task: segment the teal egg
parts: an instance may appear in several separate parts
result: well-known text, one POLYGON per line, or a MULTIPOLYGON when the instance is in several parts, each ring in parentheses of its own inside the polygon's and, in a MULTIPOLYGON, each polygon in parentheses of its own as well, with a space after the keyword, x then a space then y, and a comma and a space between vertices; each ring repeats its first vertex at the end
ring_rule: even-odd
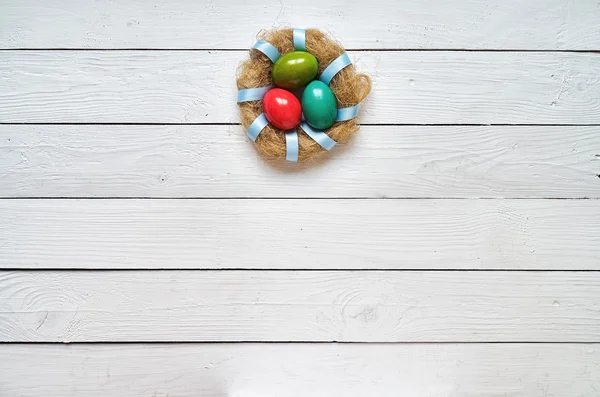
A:
POLYGON ((305 118, 309 125, 317 129, 322 130, 329 128, 335 121, 337 114, 337 105, 335 96, 329 86, 318 80, 314 80, 306 87, 302 96, 302 110, 305 118))
POLYGON ((272 77, 274 84, 282 88, 288 89, 292 89, 304 86, 314 79, 318 72, 318 63, 315 57, 310 53, 302 51, 295 51, 286 54, 279 58, 275 63, 272 69, 272 77))

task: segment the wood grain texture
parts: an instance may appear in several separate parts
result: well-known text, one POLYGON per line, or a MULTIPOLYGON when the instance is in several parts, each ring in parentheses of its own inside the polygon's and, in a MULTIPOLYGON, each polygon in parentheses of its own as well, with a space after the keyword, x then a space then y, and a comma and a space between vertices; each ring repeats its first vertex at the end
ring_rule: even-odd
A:
POLYGON ((0 272, 0 341, 9 342, 24 341, 71 342, 86 341, 312 341, 403 342, 526 342, 533 341, 564 342, 600 342, 600 272, 459 272, 237 271, 144 271, 28 272, 0 272))
POLYGON ((600 388, 600 349, 598 345, 514 344, 481 345, 423 344, 366 345, 362 344, 185 344, 153 345, 0 345, 0 391, 11 397, 38 397, 41 391, 55 397, 96 396, 126 397, 141 396, 219 397, 226 396, 345 396, 349 397, 406 395, 430 397, 445 396, 497 396, 520 397, 571 396, 594 396, 600 388))
POLYGON ((600 389, 600 113, 600 8, 597 0, 526 2, 520 0, 392 1, 304 1, 301 5, 285 0, 213 1, 59 0, 43 5, 33 0, 0 0, 0 199, 0 287, 0 396, 231 396, 510 396, 596 396, 600 389), (235 70, 260 29, 285 26, 315 26, 330 32, 345 45, 360 70, 374 77, 374 93, 361 107, 362 133, 348 145, 339 145, 330 158, 308 167, 273 167, 260 161, 237 121, 235 70), (100 342, 85 345, 33 344, 27 342, 100 342), (25 199, 21 197, 110 199, 25 199), (538 198, 580 198, 584 200, 542 200, 538 198))
POLYGON ((600 197, 600 127, 498 126, 364 126, 349 144, 336 147, 327 159, 317 164, 275 167, 259 160, 253 145, 240 126, 54 125, 0 125, 0 197, 215 197, 366 197, 370 198, 419 197, 492 197, 545 198, 600 197))
MULTIPOLYGON (((247 52, 205 51, 0 51, 0 73, 3 89, 0 93, 0 122, 89 123, 105 122, 124 123, 219 123, 240 121, 236 104, 235 70, 247 52)), ((360 69, 373 77, 374 85, 372 94, 362 107, 361 122, 368 124, 600 124, 600 54, 592 53, 416 52, 368 52, 350 52, 360 69)))
POLYGON ((103 200, 0 200, 0 268, 172 269, 183 268, 357 269, 544 269, 600 270, 600 200, 103 200))
POLYGON ((0 5, 0 48, 233 48, 244 49, 250 47, 257 32, 277 26, 315 27, 329 31, 349 48, 466 48, 475 49, 600 50, 600 37, 596 28, 600 23, 600 10, 595 0, 549 0, 542 2, 530 2, 518 0, 495 0, 489 1, 457 0, 450 4, 444 0, 395 2, 390 0, 370 1, 367 7, 360 1, 331 1, 305 0, 300 4, 289 0, 211 1, 200 2, 183 0, 165 2, 137 0, 110 2, 87 0, 74 2, 63 0, 42 7, 34 0, 9 0, 0 5))

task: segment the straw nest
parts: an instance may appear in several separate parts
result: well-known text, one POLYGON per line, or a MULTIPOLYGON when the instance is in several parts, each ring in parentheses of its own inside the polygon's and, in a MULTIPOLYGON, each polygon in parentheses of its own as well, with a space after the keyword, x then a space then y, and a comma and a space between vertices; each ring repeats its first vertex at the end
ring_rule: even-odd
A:
MULTIPOLYGON (((367 75, 358 73, 352 64, 342 70, 334 76, 329 86, 336 96, 338 109, 359 104, 369 94, 371 87, 371 80, 367 75)), ((271 75, 272 63, 268 57, 256 49, 251 49, 249 58, 240 65, 238 72, 237 85, 238 89, 262 87, 273 85, 271 75)), ((342 46, 329 38, 323 33, 316 29, 306 29, 306 51, 312 54, 318 60, 320 75, 333 60, 345 52, 342 46)), ((256 148, 263 157, 269 160, 284 160, 286 155, 286 140, 284 131, 276 128, 270 124, 265 127, 256 140, 256 148)), ((292 28, 266 31, 259 34, 259 38, 272 44, 282 55, 289 52, 294 51, 292 28)), ((327 151, 305 134, 301 127, 297 126, 299 153, 298 162, 309 162, 327 151)), ((324 132, 338 143, 345 143, 352 135, 358 131, 357 118, 345 121, 337 122, 324 132)), ((261 100, 239 103, 242 124, 245 130, 263 111, 263 105, 261 100)))

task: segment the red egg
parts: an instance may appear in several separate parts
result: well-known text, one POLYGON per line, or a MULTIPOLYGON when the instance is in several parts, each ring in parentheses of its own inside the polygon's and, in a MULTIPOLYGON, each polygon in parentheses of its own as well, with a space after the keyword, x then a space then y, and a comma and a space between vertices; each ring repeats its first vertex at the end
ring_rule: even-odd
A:
POLYGON ((290 130, 297 126, 300 122, 302 113, 301 104, 294 94, 286 90, 278 88, 275 88, 266 93, 263 99, 263 110, 268 121, 277 128, 284 130, 290 130))

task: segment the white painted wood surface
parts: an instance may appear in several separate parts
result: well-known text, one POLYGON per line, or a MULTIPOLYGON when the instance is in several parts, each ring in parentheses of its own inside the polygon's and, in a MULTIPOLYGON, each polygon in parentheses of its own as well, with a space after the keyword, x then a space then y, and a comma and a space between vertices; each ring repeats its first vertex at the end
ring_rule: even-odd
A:
POLYGON ((0 125, 0 196, 5 197, 302 197, 366 197, 371 198, 426 197, 599 198, 600 192, 600 127, 494 126, 364 126, 349 144, 336 147, 325 161, 305 166, 274 167, 259 160, 252 144, 240 126, 63 125, 0 125))
POLYGON ((181 344, 153 345, 99 345, 43 346, 6 345, 2 348, 5 355, 0 362, 0 391, 12 397, 39 397, 41 389, 54 397, 105 396, 117 397, 150 396, 210 397, 230 396, 234 397, 255 396, 273 397, 288 396, 344 396, 353 397, 376 396, 494 396, 507 395, 517 397, 548 396, 595 396, 600 388, 600 349, 597 345, 517 344, 317 344, 213 344, 201 345, 181 344))
MULTIPOLYGON (((236 101, 235 71, 238 65, 248 54, 244 51, 0 51, 0 73, 3 89, 0 93, 0 122, 89 123, 238 123, 239 117, 236 101)), ((368 52, 350 52, 360 69, 373 77, 373 92, 362 107, 361 122, 367 124, 395 123, 416 124, 600 124, 600 53, 440 52, 368 52)))
POLYGON ((288 0, 208 1, 171 0, 167 2, 138 0, 126 0, 115 2, 84 0, 76 1, 62 0, 43 6, 34 0, 19 0, 0 3, 0 48, 232 48, 243 49, 252 45, 257 31, 275 26, 316 27, 332 32, 347 48, 510 49, 551 50, 599 50, 600 38, 597 28, 600 23, 600 9, 595 0, 495 1, 459 0, 449 3, 443 0, 394 2, 389 0, 375 0, 368 3, 354 0, 334 1, 305 0, 300 3, 288 0))
POLYGON ((328 396, 595 396, 599 393, 600 293, 600 77, 600 8, 596 0, 525 2, 519 0, 389 1, 355 2, 226 1, 60 0, 43 4, 33 0, 0 0, 0 269, 0 392, 0 396, 328 396), (361 108, 362 131, 350 144, 335 148, 330 158, 309 167, 273 167, 260 161, 237 121, 235 70, 260 29, 286 25, 324 28, 345 45, 358 67, 374 79, 374 92, 361 108), (303 341, 307 343, 230 343, 226 341, 303 341), (314 343, 329 341, 363 342, 358 344, 314 343))
POLYGON ((147 341, 254 341, 435 342, 597 342, 600 337, 600 272, 428 272, 276 271, 79 271, 20 272, 0 272, 0 340, 5 342, 28 341, 69 342, 95 341, 116 342, 147 341))
POLYGON ((180 268, 347 269, 505 269, 600 270, 600 200, 244 200, 0 200, 0 268, 166 269, 180 268))

